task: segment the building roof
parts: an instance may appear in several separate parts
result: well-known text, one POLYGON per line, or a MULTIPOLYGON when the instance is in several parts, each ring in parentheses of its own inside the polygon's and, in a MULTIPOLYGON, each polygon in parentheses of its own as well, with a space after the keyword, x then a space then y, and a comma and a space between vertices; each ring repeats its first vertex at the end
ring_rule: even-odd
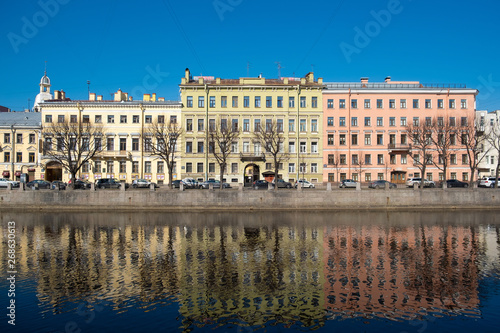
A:
POLYGON ((0 128, 11 128, 11 125, 14 125, 15 128, 24 127, 41 127, 41 113, 33 112, 6 112, 4 113, 0 113, 0 128))
POLYGON ((71 106, 75 107, 79 102, 82 106, 91 105, 95 106, 102 105, 112 105, 116 106, 118 105, 137 106, 141 104, 145 106, 159 106, 163 105, 168 106, 181 106, 181 101, 143 101, 139 100, 129 101, 100 100, 93 101, 85 100, 57 100, 53 99, 51 100, 46 100, 40 104, 40 107, 53 106, 71 106))

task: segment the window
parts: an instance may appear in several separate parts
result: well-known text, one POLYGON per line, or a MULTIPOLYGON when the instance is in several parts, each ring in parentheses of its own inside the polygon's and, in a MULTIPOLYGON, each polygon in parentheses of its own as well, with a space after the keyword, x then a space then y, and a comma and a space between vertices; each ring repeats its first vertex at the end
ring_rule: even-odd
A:
POLYGON ((257 143, 254 143, 254 155, 260 155, 261 153, 261 144, 259 142, 255 142, 257 143))
POLYGON ((358 145, 358 134, 352 134, 351 137, 351 144, 354 145, 358 145))
POLYGON ((312 97, 311 103, 311 107, 313 108, 317 108, 317 97, 312 97))
POLYGON ((10 162, 10 152, 4 152, 4 162, 10 162))
POLYGON ((437 107, 441 109, 444 107, 443 99, 438 99, 437 103, 437 107))
POLYGON ((306 106, 306 97, 302 97, 304 96, 300 97, 300 106, 301 108, 305 108, 306 106))
POLYGON ((191 141, 187 141, 186 144, 186 153, 191 153, 193 152, 192 147, 192 143, 191 141))
POLYGON ((311 132, 317 132, 318 130, 317 121, 318 123, 317 119, 312 119, 311 122, 311 132))
POLYGON ((383 108, 383 100, 381 99, 377 99, 376 104, 377 102, 377 107, 378 109, 383 108))
POLYGON ((311 163, 311 173, 316 173, 318 172, 317 163, 311 163))
POLYGON ((401 134, 400 139, 401 144, 407 144, 407 135, 405 134, 401 134))
POLYGON ((204 108, 205 106, 205 101, 204 96, 199 96, 198 99, 198 107, 200 108, 204 108))
POLYGON ((364 120, 364 125, 368 127, 371 126, 371 117, 365 117, 364 120))
POLYGON ((119 172, 122 173, 126 173, 126 161, 120 161, 119 164, 119 172))
POLYGON ((450 145, 456 145, 456 134, 454 133, 450 133, 450 145))
POLYGON ((365 146, 366 145, 371 145, 371 134, 365 134, 364 139, 365 146))
POLYGON ((209 173, 214 173, 215 171, 215 163, 211 162, 213 163, 209 163, 209 173))
POLYGON ((431 107, 431 100, 429 99, 425 99, 425 107, 426 109, 430 109, 431 107))
POLYGON ((132 151, 139 151, 139 139, 137 138, 133 138, 132 141, 132 151))
POLYGON ((250 104, 249 103, 249 96, 244 96, 244 107, 247 108, 248 108, 250 104))
POLYGON ((456 118, 454 117, 450 117, 449 119, 449 123, 451 127, 455 127, 456 125, 456 118))
POLYGON ((469 163, 468 155, 466 154, 462 154, 462 164, 466 165, 467 164, 469 163))
POLYGON ((407 105, 406 99, 401 99, 400 102, 400 108, 402 109, 406 109, 407 105))
POLYGON ((35 134, 29 134, 29 143, 31 144, 35 144, 36 140, 35 138, 35 134))
POLYGON ((193 131, 193 120, 191 119, 186 119, 186 131, 189 132, 193 131))
POLYGON ((328 134, 327 137, 327 144, 330 145, 334 145, 334 135, 332 134, 328 134))
POLYGON ((278 119, 277 122, 277 129, 278 133, 282 133, 284 131, 283 120, 284 119, 278 119))
POLYGON ((70 122, 73 123, 77 123, 77 115, 70 115, 70 122))
POLYGON ((364 102, 364 108, 366 109, 370 109, 371 107, 371 100, 369 99, 365 99, 364 102))
POLYGON ((120 138, 120 151, 125 151, 126 149, 126 138, 120 138))
POLYGON ((265 166, 265 168, 269 170, 270 169, 272 168, 272 163, 266 163, 265 166))
POLYGON ((295 153, 295 142, 289 142, 289 153, 295 153))
POLYGON ((327 126, 334 126, 334 118, 332 117, 328 117, 327 120, 327 126))
POLYGON ((232 96, 232 106, 233 108, 237 108, 238 106, 238 96, 232 96))
POLYGON ((430 117, 425 117, 425 125, 427 126, 431 126, 432 122, 432 118, 430 117))
POLYGON ((359 163, 358 154, 353 154, 351 157, 351 164, 356 165, 360 164, 359 163))
POLYGON ((295 103, 295 98, 293 97, 289 97, 289 108, 294 108, 295 106, 294 107, 295 103))
POLYGON ((306 119, 300 119, 300 129, 299 127, 300 132, 306 132, 306 119))
POLYGON ((455 99, 450 99, 449 102, 449 108, 454 109, 455 109, 455 99))
POLYGON ((186 173, 192 173, 192 164, 193 163, 189 162, 185 164, 187 165, 186 166, 185 170, 186 168, 186 173))
POLYGON ((199 153, 203 153, 204 151, 204 142, 202 141, 198 141, 197 144, 197 152, 199 153))
POLYGON ((193 96, 187 96, 187 102, 186 106, 189 108, 192 108, 193 106, 193 96))
POLYGON ((149 137, 144 139, 144 150, 147 152, 151 152, 152 150, 152 139, 149 137))
POLYGON ((107 161, 107 172, 110 173, 114 173, 114 165, 113 161, 107 161))
POLYGON ((402 154, 401 157, 401 164, 407 164, 407 156, 406 154, 402 154))
POLYGON ((215 119, 209 119, 209 131, 214 131, 215 129, 215 119))
POLYGON ((198 131, 204 131, 204 119, 198 119, 198 131))
POLYGON ((249 132, 250 130, 250 126, 249 124, 250 120, 248 119, 244 119, 243 122, 243 131, 245 132, 249 132))
POLYGON ((467 100, 465 99, 461 99, 461 107, 462 109, 466 109, 467 107, 467 100))
POLYGON ((254 132, 256 132, 260 131, 260 119, 254 119, 254 132))
POLYGON ((261 98, 260 96, 256 96, 255 99, 255 106, 256 108, 260 108, 261 106, 261 98))
POLYGON ((339 137, 339 144, 342 145, 346 145, 346 134, 340 134, 339 137))
POLYGON ((247 142, 243 142, 243 153, 249 153, 250 151, 250 143, 246 141, 247 142))
POLYGON ((216 103, 215 96, 210 96, 209 99, 209 107, 211 108, 215 108, 216 103))
POLYGON ((232 142, 231 145, 231 153, 238 153, 238 143, 236 142, 232 142))
POLYGON ((48 123, 52 123, 52 115, 45 115, 45 122, 48 123))
POLYGON ((289 163, 289 165, 288 172, 291 173, 295 173, 295 163, 289 163))
POLYGON ((396 159, 396 155, 392 154, 390 156, 390 164, 395 164, 397 163, 396 159))
POLYGON ((345 99, 340 99, 339 102, 339 108, 344 109, 345 107, 345 99))
POLYGON ((177 116, 175 115, 171 115, 170 118, 170 123, 172 124, 176 124, 177 122, 177 116))
POLYGON ((235 132, 239 131, 239 128, 238 119, 232 119, 231 122, 231 128, 233 132, 235 132))
POLYGON ((270 96, 266 96, 266 108, 271 108, 272 106, 272 97, 270 96))
POLYGON ((413 99, 413 108, 419 108, 419 100, 417 99, 413 99))
POLYGON ((390 117, 389 120, 389 126, 396 126, 395 123, 395 117, 390 117))
POLYGON ((16 143, 21 144, 23 143, 23 135, 22 133, 18 133, 17 135, 16 133, 16 143))
POLYGON ((94 145, 97 151, 101 151, 102 149, 102 147, 101 138, 95 138, 94 141, 94 145))
POLYGON ((351 108, 352 108, 356 109, 358 106, 357 99, 352 99, 351 102, 351 108))
POLYGON ((339 126, 344 127, 346 126, 345 121, 345 117, 340 117, 339 120, 339 126))
POLYGON ((300 153, 305 153, 307 152, 306 143, 305 141, 301 141, 299 145, 300 153))
POLYGON ((318 153, 318 142, 311 142, 311 153, 318 153))
POLYGON ((327 108, 331 109, 334 108, 334 100, 332 99, 328 99, 327 102, 327 108))
POLYGON ((400 120, 400 126, 407 126, 407 118, 405 117, 401 117, 400 120))
POLYGON ((158 124, 164 124, 165 122, 165 116, 163 115, 158 115, 157 120, 158 124))
POLYGON ((438 117, 437 121, 437 125, 440 127, 443 127, 444 125, 444 121, 443 117, 438 117))
POLYGON ((289 119, 289 132, 295 132, 295 120, 293 119, 289 119))
POLYGON ((365 165, 371 165, 371 154, 366 154, 365 157, 365 165))
POLYGON ((95 119, 94 122, 97 123, 102 123, 102 116, 100 115, 95 115, 95 119))
POLYGON ((431 165, 433 163, 433 159, 431 154, 426 154, 425 157, 425 162, 427 165, 431 165))
POLYGON ((198 162, 197 165, 197 173, 203 173, 203 164, 202 162, 198 162))
POLYGON ((22 152, 17 152, 16 155, 16 162, 22 162, 22 152))
POLYGON ((464 127, 468 126, 468 118, 466 117, 461 117, 461 126, 464 127))
POLYGON ((110 137, 108 137, 107 140, 107 150, 110 151, 114 151, 114 138, 110 137))
POLYGON ((334 159, 334 155, 333 154, 329 154, 328 157, 327 163, 330 165, 334 165, 335 163, 334 159))
POLYGON ((221 108, 227 108, 227 96, 221 96, 221 108))
POLYGON ((144 165, 144 171, 145 173, 149 173, 153 172, 151 170, 151 161, 146 161, 144 165))
POLYGON ((454 165, 457 164, 456 154, 450 154, 450 164, 454 165))
POLYGON ((378 154, 377 157, 377 164, 382 165, 380 164, 384 164, 384 159, 383 154, 378 154))
POLYGON ((395 107, 395 99, 390 99, 389 102, 389 108, 394 109, 395 107))
POLYGON ((114 115, 108 115, 107 118, 107 123, 114 123, 114 115))
POLYGON ((65 120, 65 116, 63 115, 58 115, 58 123, 64 123, 65 120))
POLYGON ((383 145, 383 134, 377 134, 377 145, 383 145))
POLYGON ((339 164, 344 165, 347 163, 346 159, 346 155, 344 154, 340 154, 339 159, 339 164))
POLYGON ((383 126, 383 117, 377 117, 377 126, 383 126))
POLYGON ((278 96, 277 99, 277 106, 278 108, 282 108, 283 106, 283 96, 278 96))
POLYGON ((419 126, 419 117, 413 117, 413 126, 419 126))
POLYGON ((358 126, 358 122, 357 117, 351 117, 351 126, 356 127, 358 126))

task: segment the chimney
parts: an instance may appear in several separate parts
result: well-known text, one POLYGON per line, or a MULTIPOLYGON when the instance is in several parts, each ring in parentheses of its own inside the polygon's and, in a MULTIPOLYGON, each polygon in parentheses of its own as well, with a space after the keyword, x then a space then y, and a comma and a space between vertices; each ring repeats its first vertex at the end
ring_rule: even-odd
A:
POLYGON ((156 101, 156 93, 152 93, 152 96, 151 101, 154 102, 156 101))
POLYGON ((391 79, 390 75, 389 77, 388 75, 385 79, 385 83, 390 83, 391 79))
POLYGON ((96 99, 96 94, 94 93, 90 93, 89 96, 89 100, 91 101, 95 101, 96 99))
POLYGON ((160 102, 164 102, 165 100, 165 98, 163 97, 159 97, 158 100, 160 102))
POLYGON ((122 100, 127 101, 128 99, 128 93, 124 93, 123 97, 122 95, 122 100))
POLYGON ((367 84, 369 80, 369 78, 367 77, 362 77, 361 80, 362 85, 363 84, 367 84))
POLYGON ((309 83, 313 83, 314 81, 314 76, 313 72, 308 72, 310 73, 307 73, 305 77, 306 77, 306 82, 309 83))
POLYGON ((121 89, 117 89, 119 90, 114 94, 114 101, 121 101, 122 92, 121 89))
POLYGON ((150 99, 150 94, 144 94, 143 97, 143 101, 149 102, 151 98, 150 99))
POLYGON ((190 71, 187 67, 185 70, 185 77, 184 77, 186 81, 186 83, 189 83, 190 79, 190 71))
POLYGON ((55 90, 54 93, 54 99, 56 100, 60 100, 60 92, 57 90, 55 90))
POLYGON ((323 78, 318 78, 318 84, 323 84, 323 78))
POLYGON ((103 95, 98 95, 97 97, 97 101, 102 101, 103 99, 103 95))
POLYGON ((65 93, 61 88, 60 93, 60 98, 61 100, 65 100, 66 99, 65 94, 65 93))
POLYGON ((129 101, 133 101, 133 97, 131 96, 129 96, 128 99, 129 101))

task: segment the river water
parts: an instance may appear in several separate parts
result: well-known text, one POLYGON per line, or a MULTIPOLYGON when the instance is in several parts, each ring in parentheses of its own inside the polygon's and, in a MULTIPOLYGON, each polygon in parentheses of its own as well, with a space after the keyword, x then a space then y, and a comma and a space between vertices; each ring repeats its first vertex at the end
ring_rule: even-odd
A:
POLYGON ((2 224, 0 304, 3 311, 0 332, 139 332, 157 330, 165 332, 334 332, 469 332, 498 332, 500 305, 500 214, 496 212, 426 212, 218 213, 25 213, 0 211, 2 224), (15 267, 8 267, 8 221, 15 221, 15 267), (8 323, 9 303, 13 298, 15 302, 15 327, 8 323), (15 295, 8 296, 11 280, 6 279, 15 268, 15 295))

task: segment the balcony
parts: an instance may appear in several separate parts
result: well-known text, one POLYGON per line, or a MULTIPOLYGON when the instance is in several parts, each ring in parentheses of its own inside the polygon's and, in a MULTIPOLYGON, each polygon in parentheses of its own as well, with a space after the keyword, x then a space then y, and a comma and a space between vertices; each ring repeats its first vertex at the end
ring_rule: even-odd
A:
POLYGON ((259 161, 265 162, 266 160, 264 153, 257 154, 255 153, 240 153, 240 160, 243 162, 261 162, 259 161))
POLYGON ((388 147, 389 153, 408 153, 410 150, 411 152, 411 144, 388 144, 388 147))
POLYGON ((128 158, 129 155, 127 151, 125 150, 104 150, 100 152, 95 155, 105 158, 128 158))

